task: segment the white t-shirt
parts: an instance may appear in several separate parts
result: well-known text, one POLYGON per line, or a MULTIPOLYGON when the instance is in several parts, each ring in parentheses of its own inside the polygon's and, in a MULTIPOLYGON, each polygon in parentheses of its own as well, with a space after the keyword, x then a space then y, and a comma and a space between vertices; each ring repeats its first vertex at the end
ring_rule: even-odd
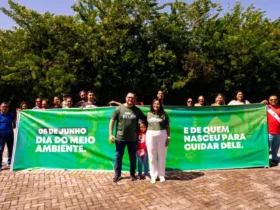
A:
POLYGON ((244 102, 240 102, 235 100, 231 100, 233 101, 229 101, 231 102, 227 105, 237 105, 250 104, 250 102, 246 100, 245 99, 245 104, 244 102))

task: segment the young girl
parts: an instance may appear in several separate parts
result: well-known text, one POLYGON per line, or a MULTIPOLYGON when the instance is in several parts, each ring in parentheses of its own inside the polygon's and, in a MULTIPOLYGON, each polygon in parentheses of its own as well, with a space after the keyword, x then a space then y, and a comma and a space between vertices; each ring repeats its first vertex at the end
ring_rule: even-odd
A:
POLYGON ((148 155, 146 145, 146 138, 147 124, 144 122, 140 122, 139 127, 140 127, 138 135, 137 153, 138 161, 138 175, 139 179, 144 179, 148 178, 148 155), (144 176, 142 176, 142 167, 144 164, 144 176))

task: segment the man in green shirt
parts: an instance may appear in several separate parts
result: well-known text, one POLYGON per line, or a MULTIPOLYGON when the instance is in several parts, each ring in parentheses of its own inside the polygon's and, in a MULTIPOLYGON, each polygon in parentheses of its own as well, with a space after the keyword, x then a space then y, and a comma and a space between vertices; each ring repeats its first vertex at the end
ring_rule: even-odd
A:
POLYGON ((110 141, 116 145, 115 168, 115 177, 113 178, 113 182, 117 182, 120 180, 122 167, 122 160, 124 153, 125 148, 127 144, 129 156, 130 162, 130 170, 131 180, 134 181, 137 179, 135 175, 136 165, 136 153, 137 137, 138 125, 139 119, 146 120, 146 118, 142 111, 137 107, 135 106, 136 96, 134 93, 128 93, 126 97, 126 103, 121 105, 116 108, 111 117, 109 128, 109 135, 110 141), (116 121, 116 138, 113 134, 113 129, 116 121))

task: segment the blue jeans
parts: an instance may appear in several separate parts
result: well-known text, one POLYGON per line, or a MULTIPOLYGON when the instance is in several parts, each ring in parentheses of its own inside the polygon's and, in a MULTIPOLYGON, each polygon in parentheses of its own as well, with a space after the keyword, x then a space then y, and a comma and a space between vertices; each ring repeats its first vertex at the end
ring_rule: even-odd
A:
POLYGON ((142 167, 144 164, 144 175, 147 176, 148 176, 148 155, 147 153, 143 156, 141 156, 137 155, 138 159, 138 176, 142 176, 142 167))
POLYGON ((9 134, 0 134, 0 169, 2 166, 2 158, 5 145, 6 144, 7 144, 8 152, 8 160, 7 164, 10 165, 11 163, 13 148, 14 138, 13 133, 9 134))
POLYGON ((136 164, 136 149, 137 143, 136 141, 134 142, 123 141, 115 140, 116 149, 115 164, 115 175, 117 176, 121 176, 122 164, 122 160, 124 153, 126 145, 127 145, 129 155, 130 165, 130 174, 133 176, 135 176, 136 164))
POLYGON ((272 158, 272 160, 277 161, 279 160, 277 154, 279 149, 280 143, 280 134, 269 134, 269 148, 271 148, 272 158))

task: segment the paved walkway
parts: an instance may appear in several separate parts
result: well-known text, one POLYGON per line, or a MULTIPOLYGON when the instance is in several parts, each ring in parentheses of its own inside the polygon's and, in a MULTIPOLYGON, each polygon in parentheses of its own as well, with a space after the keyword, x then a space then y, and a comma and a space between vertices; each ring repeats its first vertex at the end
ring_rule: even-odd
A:
POLYGON ((112 183, 113 172, 66 171, 44 171, 40 170, 34 171, 9 172, 9 170, 3 170, 0 174, 0 209, 111 209, 109 210, 118 209, 158 209, 162 210, 167 209, 228 209, 232 210, 237 209, 280 209, 280 166, 267 169, 263 168, 251 169, 225 170, 186 172, 173 172, 167 173, 167 181, 163 183, 150 184, 149 181, 139 180, 133 182, 129 180, 129 174, 123 174, 121 182, 116 183, 112 183))

